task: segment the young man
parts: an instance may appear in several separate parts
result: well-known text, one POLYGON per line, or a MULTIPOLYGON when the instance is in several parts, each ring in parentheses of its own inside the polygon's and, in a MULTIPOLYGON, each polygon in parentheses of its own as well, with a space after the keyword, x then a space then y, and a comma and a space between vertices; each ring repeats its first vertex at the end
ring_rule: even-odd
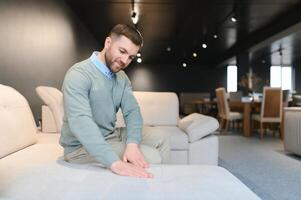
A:
POLYGON ((122 24, 118 24, 113 28, 108 36, 105 40, 104 47, 101 52, 93 52, 90 58, 76 64, 69 69, 64 79, 63 88, 64 108, 65 112, 64 121, 61 133, 60 143, 64 148, 64 158, 67 162, 80 163, 86 163, 95 162, 100 163, 115 173, 121 175, 149 178, 154 176, 145 170, 149 166, 148 162, 153 163, 167 162, 169 155, 169 147, 168 136, 163 134, 151 134, 144 128, 142 129, 143 122, 138 104, 133 94, 129 79, 123 71, 135 57, 143 43, 142 36, 138 30, 130 26, 122 24), (116 113, 120 107, 126 123, 126 128, 115 129, 116 113))

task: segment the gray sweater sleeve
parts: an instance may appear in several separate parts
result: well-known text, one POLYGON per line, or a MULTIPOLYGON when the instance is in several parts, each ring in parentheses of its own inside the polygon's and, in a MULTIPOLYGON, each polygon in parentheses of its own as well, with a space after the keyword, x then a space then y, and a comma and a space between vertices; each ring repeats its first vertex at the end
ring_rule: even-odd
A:
POLYGON ((120 159, 113 150, 111 146, 106 142, 98 126, 94 121, 92 115, 91 107, 89 101, 89 92, 91 87, 91 83, 90 78, 86 77, 84 73, 76 70, 72 70, 67 73, 64 81, 63 88, 63 92, 65 116, 68 121, 69 127, 71 131, 84 147, 90 155, 94 157, 97 161, 103 164, 107 167, 110 167, 113 162, 114 162, 120 159))
POLYGON ((125 121, 127 132, 127 139, 126 143, 134 143, 139 144, 141 141, 141 136, 143 120, 141 115, 140 108, 138 104, 136 99, 133 94, 131 84, 128 78, 126 76, 126 83, 121 102, 121 107, 122 111, 125 121))

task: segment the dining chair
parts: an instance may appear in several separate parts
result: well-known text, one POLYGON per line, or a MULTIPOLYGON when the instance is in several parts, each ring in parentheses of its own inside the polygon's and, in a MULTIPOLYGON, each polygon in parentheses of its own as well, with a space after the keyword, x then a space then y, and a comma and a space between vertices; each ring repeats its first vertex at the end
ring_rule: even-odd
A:
POLYGON ((227 131, 229 127, 229 123, 235 121, 240 120, 243 118, 243 114, 238 112, 231 112, 230 109, 229 104, 227 100, 225 89, 226 88, 221 87, 216 89, 216 94, 218 111, 218 115, 220 119, 220 130, 221 132, 225 124, 225 131, 227 131))
MULTIPOLYGON (((252 117, 252 121, 256 121, 260 123, 260 136, 262 139, 264 131, 263 126, 268 123, 273 124, 271 123, 276 123, 280 125, 279 127, 281 127, 283 107, 283 101, 282 92, 281 88, 268 87, 264 87, 263 96, 263 100, 261 106, 260 114, 253 114, 252 117)), ((253 127, 253 123, 252 122, 252 127, 253 127)))

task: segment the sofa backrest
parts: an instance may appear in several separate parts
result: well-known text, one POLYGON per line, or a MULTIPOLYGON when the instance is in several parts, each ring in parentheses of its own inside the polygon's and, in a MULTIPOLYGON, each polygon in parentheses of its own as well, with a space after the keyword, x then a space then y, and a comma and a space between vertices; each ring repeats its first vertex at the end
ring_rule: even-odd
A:
MULTIPOLYGON (((171 92, 139 92, 137 91, 133 93, 137 100, 140 107, 144 125, 155 126, 176 126, 178 122, 179 118, 179 103, 178 98, 176 94, 171 92)), ((120 113, 120 109, 117 114, 117 120, 116 127, 125 127, 121 111, 120 113)))
MULTIPOLYGON (((179 117, 179 103, 178 98, 176 94, 171 92, 133 92, 136 98, 141 109, 141 113, 143 118, 144 125, 154 126, 159 125, 166 126, 170 126, 177 125, 179 117)), ((64 113, 62 100, 63 100, 61 91, 55 88, 42 86, 40 86, 35 89, 45 104, 49 106, 53 113, 59 132, 62 126, 64 113)), ((117 114, 117 118, 116 127, 125 127, 125 125, 121 111, 119 110, 117 114)))
POLYGON ((51 110, 56 124, 57 130, 57 132, 61 133, 61 130, 63 123, 64 110, 63 105, 63 95, 61 91, 56 88, 52 87, 44 86, 40 86, 36 88, 36 91, 40 98, 42 99, 43 103, 47 105, 51 110))
POLYGON ((37 139, 37 130, 32 113, 27 101, 21 94, 11 87, 0 84, 0 158, 4 157, 7 155, 22 149, 30 145, 35 143, 37 139))

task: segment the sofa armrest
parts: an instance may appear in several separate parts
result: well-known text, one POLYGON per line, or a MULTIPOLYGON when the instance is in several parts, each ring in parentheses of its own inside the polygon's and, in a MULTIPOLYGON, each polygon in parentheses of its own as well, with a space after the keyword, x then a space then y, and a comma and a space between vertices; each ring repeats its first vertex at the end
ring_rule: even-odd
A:
POLYGON ((215 118, 196 113, 193 113, 181 119, 178 124, 179 128, 185 132, 188 136, 189 143, 190 142, 194 142, 210 134, 216 130, 218 129, 219 125, 218 121, 215 118))

